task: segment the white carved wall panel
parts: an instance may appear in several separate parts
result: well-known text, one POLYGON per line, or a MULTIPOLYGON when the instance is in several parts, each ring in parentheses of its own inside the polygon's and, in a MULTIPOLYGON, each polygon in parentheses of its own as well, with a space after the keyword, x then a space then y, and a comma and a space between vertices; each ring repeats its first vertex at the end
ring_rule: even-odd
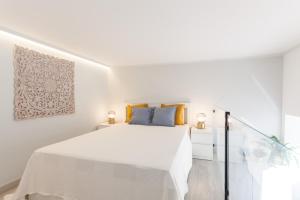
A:
POLYGON ((75 112, 74 87, 74 62, 69 61, 44 54, 18 46, 15 46, 14 53, 14 88, 15 92, 14 101, 14 114, 15 120, 19 120, 37 118, 71 114, 75 112))

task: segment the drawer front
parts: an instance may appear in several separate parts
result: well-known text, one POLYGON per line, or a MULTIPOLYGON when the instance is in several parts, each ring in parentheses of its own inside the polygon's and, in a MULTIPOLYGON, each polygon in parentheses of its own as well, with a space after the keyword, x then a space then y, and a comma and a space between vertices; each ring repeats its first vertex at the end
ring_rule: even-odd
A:
POLYGON ((211 145, 205 145, 197 144, 193 144, 193 158, 201 159, 212 160, 213 160, 213 146, 211 145))
POLYGON ((194 133, 194 134, 192 133, 191 137, 192 143, 196 143, 203 144, 212 145, 213 143, 213 136, 212 134, 202 133, 196 133, 198 134, 194 133))

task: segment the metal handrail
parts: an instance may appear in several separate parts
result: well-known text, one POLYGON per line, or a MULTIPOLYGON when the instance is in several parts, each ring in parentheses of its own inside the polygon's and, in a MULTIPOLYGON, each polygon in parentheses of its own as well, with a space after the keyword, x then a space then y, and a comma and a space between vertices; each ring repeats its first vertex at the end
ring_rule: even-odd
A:
POLYGON ((229 200, 229 120, 230 112, 225 112, 225 200, 229 200))

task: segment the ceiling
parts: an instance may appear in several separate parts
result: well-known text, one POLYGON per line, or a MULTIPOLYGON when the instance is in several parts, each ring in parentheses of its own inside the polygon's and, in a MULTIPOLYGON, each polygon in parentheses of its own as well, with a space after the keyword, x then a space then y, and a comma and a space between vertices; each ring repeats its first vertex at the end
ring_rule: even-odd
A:
POLYGON ((51 0, 47 1, 35 0, 0 0, 0 27, 8 29, 54 46, 92 59, 111 66, 147 65, 156 64, 194 62, 205 60, 214 60, 276 55, 284 52, 300 43, 300 0, 294 0, 83 0, 51 0))

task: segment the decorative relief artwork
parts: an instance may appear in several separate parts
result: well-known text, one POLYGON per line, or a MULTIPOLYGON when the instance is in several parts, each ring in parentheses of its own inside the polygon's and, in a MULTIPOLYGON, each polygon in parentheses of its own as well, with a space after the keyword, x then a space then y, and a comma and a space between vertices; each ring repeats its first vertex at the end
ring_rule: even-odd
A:
POLYGON ((37 118, 71 114, 75 112, 74 91, 74 62, 69 61, 44 54, 18 46, 15 46, 14 53, 14 91, 15 89, 14 98, 14 116, 15 120, 20 120, 37 118))

